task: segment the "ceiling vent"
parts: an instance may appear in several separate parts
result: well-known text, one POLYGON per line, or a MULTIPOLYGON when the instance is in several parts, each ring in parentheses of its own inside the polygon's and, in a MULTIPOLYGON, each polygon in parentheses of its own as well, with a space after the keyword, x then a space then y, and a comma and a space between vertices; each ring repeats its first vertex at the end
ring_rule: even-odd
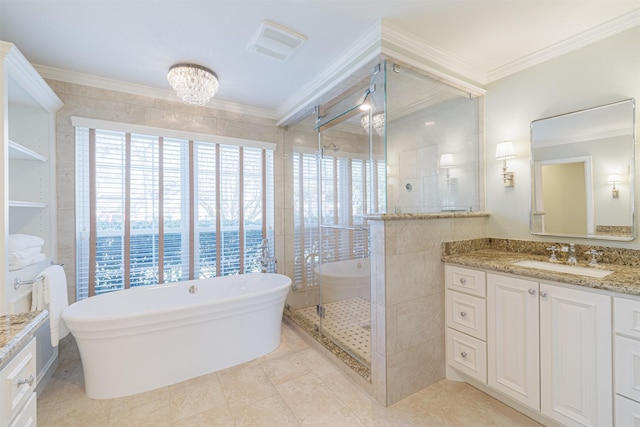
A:
POLYGON ((294 31, 282 26, 269 21, 264 21, 260 26, 248 44, 247 49, 280 61, 285 61, 306 41, 306 37, 294 31))

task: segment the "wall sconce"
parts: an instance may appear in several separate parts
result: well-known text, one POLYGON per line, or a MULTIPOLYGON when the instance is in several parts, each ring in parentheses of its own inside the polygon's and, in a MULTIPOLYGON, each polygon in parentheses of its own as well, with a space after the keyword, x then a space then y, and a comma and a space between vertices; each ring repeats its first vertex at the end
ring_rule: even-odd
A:
POLYGON ((449 153, 445 153, 440 156, 439 167, 446 170, 446 178, 447 186, 449 186, 451 181, 449 170, 451 168, 455 166, 454 161, 453 154, 449 153))
POLYGON ((514 187, 514 171, 507 171, 507 159, 515 158, 515 150, 512 142, 508 141, 509 142, 502 142, 497 144, 496 149, 496 154, 495 156, 496 160, 502 160, 503 162, 502 171, 503 181, 505 187, 514 187))
POLYGON ((621 182, 620 177, 618 174, 609 174, 607 178, 607 183, 613 185, 612 194, 612 198, 619 198, 619 191, 616 187, 616 183, 620 183, 621 182))

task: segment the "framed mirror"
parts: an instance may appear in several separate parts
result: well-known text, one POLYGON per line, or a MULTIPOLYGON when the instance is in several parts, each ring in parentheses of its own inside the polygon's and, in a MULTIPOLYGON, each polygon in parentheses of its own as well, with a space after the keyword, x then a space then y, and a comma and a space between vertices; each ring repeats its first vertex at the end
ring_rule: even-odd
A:
POLYGON ((531 234, 617 240, 633 240, 635 236, 634 207, 635 99, 631 99, 597 107, 533 121, 531 125, 531 159, 532 181, 530 226, 531 234))

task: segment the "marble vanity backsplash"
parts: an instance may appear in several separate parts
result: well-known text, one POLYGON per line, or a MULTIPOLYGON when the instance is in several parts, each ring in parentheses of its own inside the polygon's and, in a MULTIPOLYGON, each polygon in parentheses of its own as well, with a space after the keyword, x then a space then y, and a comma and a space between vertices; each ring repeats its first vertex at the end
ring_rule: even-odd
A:
MULTIPOLYGON (((558 249, 557 256, 561 263, 566 259, 567 254, 560 251, 561 246, 568 246, 567 242, 548 242, 494 238, 482 238, 470 240, 449 242, 442 243, 443 256, 463 254, 483 250, 494 250, 499 251, 548 257, 552 254, 547 248, 555 245, 558 249)), ((598 264, 610 264, 615 265, 640 267, 640 250, 590 245, 575 244, 577 260, 581 264, 587 264, 591 258, 591 255, 585 254, 588 250, 595 249, 603 254, 597 257, 598 264)))

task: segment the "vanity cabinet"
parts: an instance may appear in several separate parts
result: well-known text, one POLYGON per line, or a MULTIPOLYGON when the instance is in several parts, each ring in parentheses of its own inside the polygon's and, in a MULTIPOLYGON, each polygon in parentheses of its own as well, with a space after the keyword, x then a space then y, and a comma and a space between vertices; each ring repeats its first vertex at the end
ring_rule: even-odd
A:
POLYGON ((518 401, 536 410, 540 409, 539 332, 539 311, 538 282, 507 276, 487 274, 487 300, 488 322, 487 330, 488 354, 488 385, 518 401))
POLYGON ((615 371, 614 381, 615 385, 615 414, 616 426, 632 426, 640 425, 640 300, 614 297, 614 320, 615 340, 614 349, 615 371))
POLYGON ((540 355, 541 413, 565 425, 596 426, 606 427, 613 424, 612 401, 612 350, 611 297, 607 295, 540 283, 540 355))
MULTIPOLYGON (((447 313, 447 365, 466 377, 475 380, 542 415, 563 425, 576 426, 610 426, 613 422, 611 297, 603 294, 540 282, 530 278, 492 273, 455 266, 446 265, 447 300, 455 298, 452 268, 457 271, 457 277, 464 277, 463 273, 470 275, 478 282, 486 284, 486 298, 481 299, 486 305, 486 342, 455 324, 455 313, 447 313), (460 345, 456 348, 453 344, 458 341, 474 343, 478 353, 486 349, 486 377, 471 374, 482 371, 482 367, 475 366, 473 370, 461 362, 456 352, 468 350, 460 345)), ((454 304, 447 302, 447 309, 451 311, 454 304)), ((474 354, 478 365, 482 359, 474 354)))
POLYGON ((0 420, 0 427, 35 426, 37 417, 36 398, 35 388, 36 384, 36 338, 32 338, 27 345, 6 364, 0 371, 0 420))
POLYGON ((56 259, 56 200, 55 185, 56 181, 55 160, 55 113, 63 104, 53 91, 13 44, 0 41, 0 125, 3 130, 2 142, 3 148, 0 152, 0 215, 0 241, 5 242, 0 248, 0 279, 7 285, 0 294, 0 314, 7 314, 10 306, 13 279, 17 277, 23 280, 32 279, 37 272, 9 272, 7 246, 8 234, 29 234, 38 236, 44 239, 43 251, 49 259, 56 259))
POLYGON ((447 329, 445 350, 448 365, 481 382, 486 383, 487 374, 486 367, 487 350, 486 345, 486 308, 485 297, 486 291, 485 272, 453 266, 446 266, 445 270, 447 290, 445 294, 446 304, 445 312, 447 329))

